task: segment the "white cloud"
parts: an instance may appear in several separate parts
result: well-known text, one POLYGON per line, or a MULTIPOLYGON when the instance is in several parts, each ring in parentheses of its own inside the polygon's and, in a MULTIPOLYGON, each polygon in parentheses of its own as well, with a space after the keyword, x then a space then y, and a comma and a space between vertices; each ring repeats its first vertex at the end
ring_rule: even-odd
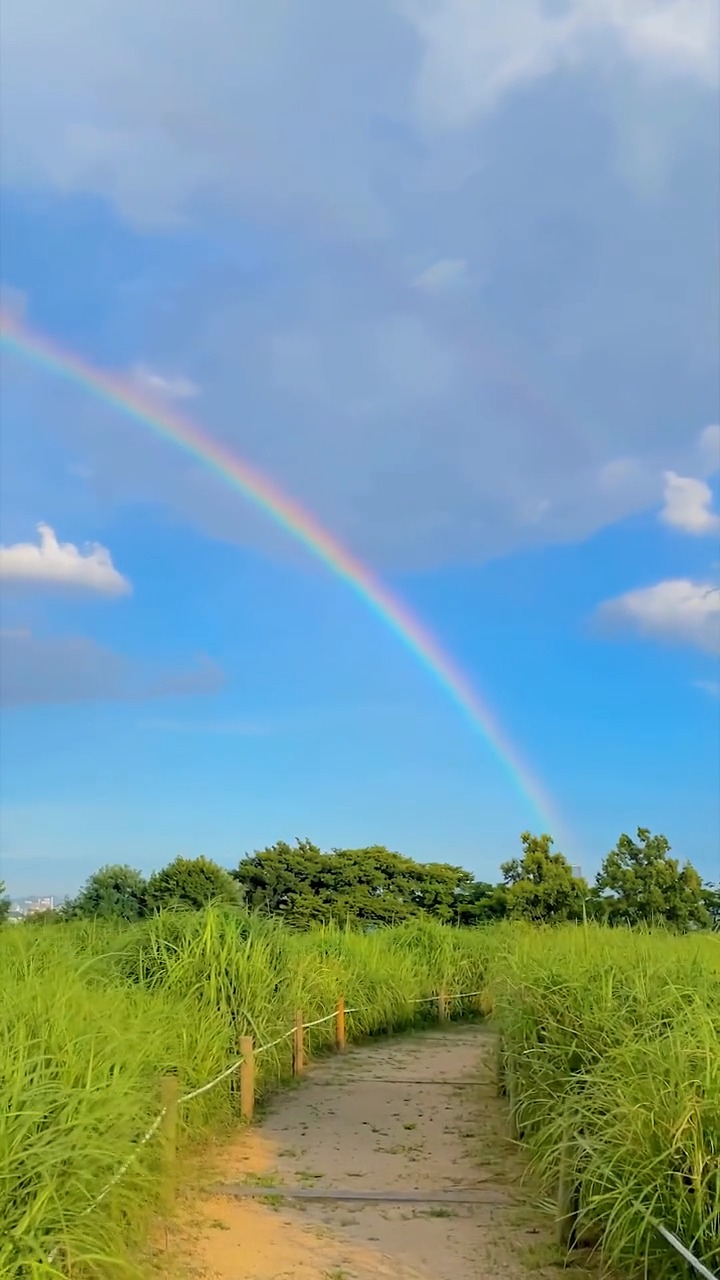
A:
MULTIPOLYGON (((404 569, 486 558, 530 543, 571 541, 660 501, 663 470, 704 476, 684 414, 702 415, 717 379, 716 300, 712 285, 717 223, 712 104, 692 81, 664 88, 618 56, 609 16, 578 77, 562 74, 513 97, 513 69, 536 63, 525 47, 559 21, 545 4, 489 0, 466 6, 473 41, 467 71, 471 107, 485 48, 488 82, 505 67, 508 95, 499 111, 474 123, 462 107, 458 136, 422 134, 414 93, 424 49, 416 28, 389 0, 266 0, 140 2, 3 0, 2 132, 3 181, 21 193, 35 191, 70 203, 89 195, 98 220, 120 216, 156 236, 134 266, 119 257, 100 292, 110 331, 142 334, 137 351, 159 397, 186 371, 202 388, 202 423, 223 445, 265 471, 378 568, 404 569), (617 174, 618 140, 638 117, 660 136, 673 183, 642 202, 617 174), (240 242, 222 231, 238 221, 247 229, 240 242), (163 241, 162 226, 184 226, 163 241)), ((214 536, 275 546, 273 532, 220 480, 75 388, 63 390, 4 351, 3 365, 24 412, 3 414, 3 443, 32 420, 36 437, 57 435, 69 454, 93 470, 93 485, 66 487, 69 516, 84 502, 86 528, 98 511, 147 500, 214 536)), ((17 447, 18 485, 5 470, 5 490, 24 491, 30 450, 17 447)), ((99 241, 91 236, 81 250, 91 275, 99 241)), ((37 511, 46 511, 38 477, 32 481, 37 511)), ((439 13, 444 6, 426 0, 422 13, 439 13)))
POLYGON ((81 550, 72 543, 59 543, 52 528, 42 522, 37 526, 40 544, 20 543, 0 548, 0 578, 8 582, 31 584, 86 590, 104 595, 113 596, 128 594, 131 590, 130 582, 114 567, 109 550, 97 544, 92 544, 81 550))
POLYGON ((710 652, 720 652, 720 589, 708 583, 699 583, 684 579, 673 579, 660 582, 650 587, 630 591, 601 605, 599 611, 600 618, 608 622, 626 625, 650 638, 697 647, 710 652))
POLYGON ((153 370, 142 364, 136 364, 132 371, 132 378, 139 387, 161 398, 182 400, 194 398, 199 395, 200 389, 196 383, 182 376, 165 376, 153 370))
POLYGON ((430 294, 443 293, 456 287, 466 281, 468 272, 467 262, 462 258, 456 259, 441 259, 432 264, 417 276, 414 281, 416 287, 430 294))
POLYGON ((687 534, 700 536, 720 531, 720 516, 710 510, 713 497, 711 489, 704 481, 678 475, 672 471, 666 471, 665 478, 664 505, 660 514, 661 520, 666 524, 687 534))
POLYGON ((425 51, 418 82, 418 105, 429 127, 449 129, 466 127, 512 90, 567 67, 603 61, 613 49, 644 71, 663 77, 682 76, 713 87, 718 79, 717 38, 718 25, 716 0, 568 0, 552 6, 542 0, 492 0, 481 5, 475 0, 402 0, 402 9, 415 26, 425 51))
MULTIPOLYGON (((153 6, 134 0, 115 6, 96 0, 69 0, 60 8, 35 0, 3 0, 3 165, 7 182, 34 187, 39 181, 64 194, 89 192, 109 198, 129 221, 179 227, 196 217, 198 203, 212 199, 224 210, 319 213, 332 235, 338 225, 365 240, 384 235, 389 225, 378 177, 393 169, 397 149, 384 145, 374 157, 372 142, 388 122, 403 128, 421 118, 434 127, 464 127, 516 88, 569 66, 606 66, 622 58, 633 68, 711 85, 717 80, 716 0, 564 0, 554 6, 543 0, 351 0, 308 0, 301 5, 251 0, 216 0, 210 8, 196 0, 155 0, 153 6), (45 86, 40 100, 31 87, 36 79, 45 86)), ((602 91, 614 93, 617 67, 612 65, 602 91)))

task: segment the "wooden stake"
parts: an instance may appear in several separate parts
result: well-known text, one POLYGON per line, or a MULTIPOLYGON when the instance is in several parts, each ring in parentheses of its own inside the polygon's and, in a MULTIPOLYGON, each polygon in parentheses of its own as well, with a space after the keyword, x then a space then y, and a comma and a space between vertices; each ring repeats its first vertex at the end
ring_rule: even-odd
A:
POLYGON ((496 1078, 497 1092, 500 1097, 507 1096, 507 1087, 506 1068, 504 1046, 501 1038, 498 1038, 497 1045, 496 1072, 496 1078))
POLYGON ((305 1050, 303 1020, 303 1015, 301 1010, 296 1010, 293 1051, 293 1075, 300 1076, 304 1073, 305 1059, 305 1050))
POLYGON ((341 996, 337 1004, 336 1026, 336 1045, 338 1053, 344 1053, 346 1048, 346 1012, 345 999, 341 996))
POLYGON ((439 1021, 445 1021, 447 1017, 447 997, 445 989, 442 987, 438 995, 438 1017, 439 1021))
POLYGON ((522 1140, 518 1121, 518 1097, 515 1074, 511 1067, 506 1069, 506 1088, 509 1107, 510 1132, 512 1140, 516 1141, 522 1140))
POLYGON ((564 1248, 571 1249, 575 1241, 575 1232, 578 1208, 573 1156, 572 1129, 569 1120, 565 1126, 561 1152, 558 1187, 557 1224, 558 1243, 564 1248))
POLYGON ((175 1201, 176 1185, 177 1132, 178 1118, 179 1082, 176 1076, 168 1075, 163 1077, 161 1084, 161 1099, 164 1111, 161 1127, 163 1174, 163 1199, 166 1212, 171 1212, 175 1201))
POLYGON ((253 1037, 244 1035, 240 1040, 240 1052, 242 1059, 240 1067, 240 1102, 242 1119, 247 1122, 252 1121, 254 1112, 255 1092, 255 1058, 253 1037))

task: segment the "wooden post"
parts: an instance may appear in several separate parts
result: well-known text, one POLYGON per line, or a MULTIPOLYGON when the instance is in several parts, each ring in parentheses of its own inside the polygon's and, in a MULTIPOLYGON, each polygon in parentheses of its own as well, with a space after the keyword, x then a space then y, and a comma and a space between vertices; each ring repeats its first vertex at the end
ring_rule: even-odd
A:
POLYGON ((301 1010, 296 1010, 293 1050, 293 1075, 299 1077, 304 1073, 305 1058, 304 1029, 303 1026, 303 1015, 301 1010))
POLYGON ((344 996, 339 998, 337 1007, 336 1024, 336 1046, 338 1053, 344 1053, 346 1048, 346 1009, 344 996))
POLYGON ((446 1020, 447 1016, 447 997, 445 988, 441 988, 439 992, 437 1001, 438 1007, 438 1018, 441 1022, 446 1020))
POLYGON ((566 1121, 560 1158, 557 1211, 557 1235, 560 1246, 567 1249, 572 1248, 575 1242, 575 1232, 578 1208, 573 1155, 574 1149, 571 1124, 566 1121))
POLYGON ((520 1141, 522 1138, 519 1125, 518 1106, 519 1100, 515 1073, 511 1064, 506 1068, 506 1086, 509 1109, 510 1130, 511 1138, 515 1141, 520 1141))
POLYGON ((163 1077, 161 1084, 161 1099, 164 1110, 161 1126, 163 1173, 163 1201, 166 1212, 171 1212, 175 1201, 176 1183, 177 1134, 178 1116, 179 1082, 176 1076, 168 1075, 163 1077))
POLYGON ((242 1060, 240 1066, 240 1094, 241 1116, 244 1121, 249 1122, 253 1120, 255 1095, 255 1058, 253 1037, 244 1035, 240 1040, 240 1052, 242 1060))
POLYGON ((496 1070, 496 1083, 498 1096, 502 1097, 507 1096, 507 1083, 505 1053, 502 1038, 498 1036, 497 1047, 496 1070))

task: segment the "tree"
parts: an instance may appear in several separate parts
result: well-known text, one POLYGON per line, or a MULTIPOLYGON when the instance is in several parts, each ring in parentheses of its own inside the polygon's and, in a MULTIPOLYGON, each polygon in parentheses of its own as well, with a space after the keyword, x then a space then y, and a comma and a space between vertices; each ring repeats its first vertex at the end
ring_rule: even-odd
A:
POLYGON ((573 875, 572 867, 561 853, 550 852, 553 842, 549 835, 534 836, 526 831, 522 835, 523 856, 503 863, 501 868, 504 878, 508 914, 513 918, 527 919, 539 923, 564 921, 581 917, 588 886, 584 880, 573 875))
POLYGON ((48 926, 64 923, 64 918, 60 910, 49 908, 29 913, 24 919, 24 924, 35 927, 40 926, 48 926))
POLYGON ((297 839, 294 847, 283 840, 241 860, 237 869, 231 873, 243 891, 248 908, 267 915, 276 915, 299 927, 305 927, 323 918, 323 909, 320 904, 326 894, 326 855, 308 839, 297 839))
POLYGON ((322 851, 310 841, 297 839, 294 846, 282 841, 243 859, 233 874, 245 891, 247 905, 252 909, 279 916, 294 927, 305 927, 322 922, 354 923, 362 926, 389 924, 424 915, 456 924, 471 913, 474 879, 468 871, 442 863, 421 864, 382 846, 322 851))
POLYGON ((92 917, 102 919, 132 922, 142 918, 147 912, 147 883, 141 872, 126 865, 107 865, 91 875, 76 897, 64 903, 59 913, 62 918, 69 919, 92 917))
POLYGON ((458 925, 473 926, 491 923, 506 917, 508 913, 507 889, 505 884, 494 884, 474 881, 467 893, 462 896, 458 904, 458 925))
POLYGON ((663 922, 681 931, 696 927, 706 927, 710 922, 710 915, 703 901, 703 885, 699 875, 688 861, 681 868, 677 859, 670 857, 670 844, 664 835, 652 835, 649 829, 638 827, 636 841, 626 834, 621 835, 616 846, 606 857, 596 878, 608 921, 632 924, 663 922))
POLYGON ((6 922, 10 912, 11 904, 11 900, 6 894, 4 881, 0 880, 0 925, 6 922))
POLYGON ((708 883, 703 886, 701 897, 702 903, 710 918, 712 926, 715 930, 720 930, 720 884, 714 884, 708 883))
POLYGON ((238 885, 227 871, 211 860, 202 856, 195 858, 178 857, 166 867, 152 874, 147 885, 147 899, 149 910, 178 909, 198 910, 213 902, 236 906, 242 902, 242 895, 238 885))
POLYGON ((456 923, 461 902, 474 882, 471 873, 457 867, 442 863, 419 863, 382 845, 357 849, 335 849, 327 858, 327 890, 332 917, 339 920, 352 919, 364 924, 388 924, 419 916, 427 915, 444 923, 456 923))

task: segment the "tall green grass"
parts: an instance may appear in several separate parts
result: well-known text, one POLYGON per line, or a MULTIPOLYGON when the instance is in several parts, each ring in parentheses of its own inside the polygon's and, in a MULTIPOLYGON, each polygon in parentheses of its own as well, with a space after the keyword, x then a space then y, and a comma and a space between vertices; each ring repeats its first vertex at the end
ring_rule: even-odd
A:
POLYGON ((565 1150, 578 1191, 577 1237, 602 1241, 602 1256, 619 1274, 664 1277, 688 1276, 687 1266, 657 1232, 653 1219, 671 1231, 712 1271, 720 1273, 720 937, 705 934, 680 938, 660 933, 642 934, 592 927, 545 931, 498 931, 489 977, 518 1126, 550 1197, 556 1192, 561 1158, 565 1150))
MULTIPOLYGON (((486 948, 481 935, 463 935, 437 927, 406 927, 363 935, 328 928, 304 935, 238 912, 210 909, 199 914, 169 914, 123 930, 82 925, 43 929, 6 929, 0 936, 0 1276, 43 1280, 62 1275, 117 1277, 132 1275, 131 1248, 143 1238, 161 1189, 157 1142, 137 1145, 161 1107, 159 1083, 164 1074, 177 1073, 183 1091, 191 1091, 221 1073, 236 1056, 239 1036, 252 1033, 257 1045, 271 1044, 292 1027, 297 1007, 309 1022, 333 1011, 341 995, 356 1012, 347 1019, 350 1035, 365 1036, 410 1025, 429 1015, 417 1001, 456 981, 475 989, 483 981, 486 948), (91 1210, 96 1198, 121 1165, 136 1155, 127 1172, 91 1210)), ((180 1141, 185 1145, 231 1126, 238 1113, 230 1079, 181 1108, 180 1141)), ((290 1043, 286 1039, 258 1059, 258 1084, 261 1095, 291 1074, 290 1043)), ((319 1053, 334 1040, 332 1021, 309 1032, 310 1052, 319 1053)))
MULTIPOLYGON (((273 1043, 291 1027, 298 1006, 309 1022, 331 1012, 342 995, 351 1009, 348 1032, 356 1037, 403 1029, 434 1015, 420 1000, 437 993, 482 990, 499 1026, 518 1122, 549 1198, 556 1194, 560 1156, 567 1139, 579 1195, 579 1233, 601 1238, 605 1259, 625 1276, 683 1277, 687 1270, 650 1223, 654 1216, 683 1240, 711 1270, 720 1268, 720 938, 706 935, 685 938, 588 928, 539 930, 507 925, 469 931, 416 923, 366 934, 323 928, 303 935, 238 911, 208 909, 203 913, 161 916, 123 930, 82 924, 47 929, 7 928, 0 938, 0 1276, 46 1280, 60 1276, 126 1278, 160 1199, 159 1142, 137 1146, 159 1110, 161 1076, 176 1072, 186 1092, 221 1073, 236 1056, 239 1036, 252 1033, 258 1045, 273 1043), (96 1197, 129 1159, 129 1168, 97 1205, 96 1197)), ((232 1078, 181 1108, 180 1148, 228 1130, 238 1116, 232 1078)), ((286 1039, 258 1059, 260 1094, 277 1087, 291 1075, 290 1044, 286 1039)), ((321 1053, 334 1039, 331 1021, 310 1032, 310 1052, 321 1053)), ((476 1005, 459 1003, 453 1011, 460 1015, 476 1005)))

